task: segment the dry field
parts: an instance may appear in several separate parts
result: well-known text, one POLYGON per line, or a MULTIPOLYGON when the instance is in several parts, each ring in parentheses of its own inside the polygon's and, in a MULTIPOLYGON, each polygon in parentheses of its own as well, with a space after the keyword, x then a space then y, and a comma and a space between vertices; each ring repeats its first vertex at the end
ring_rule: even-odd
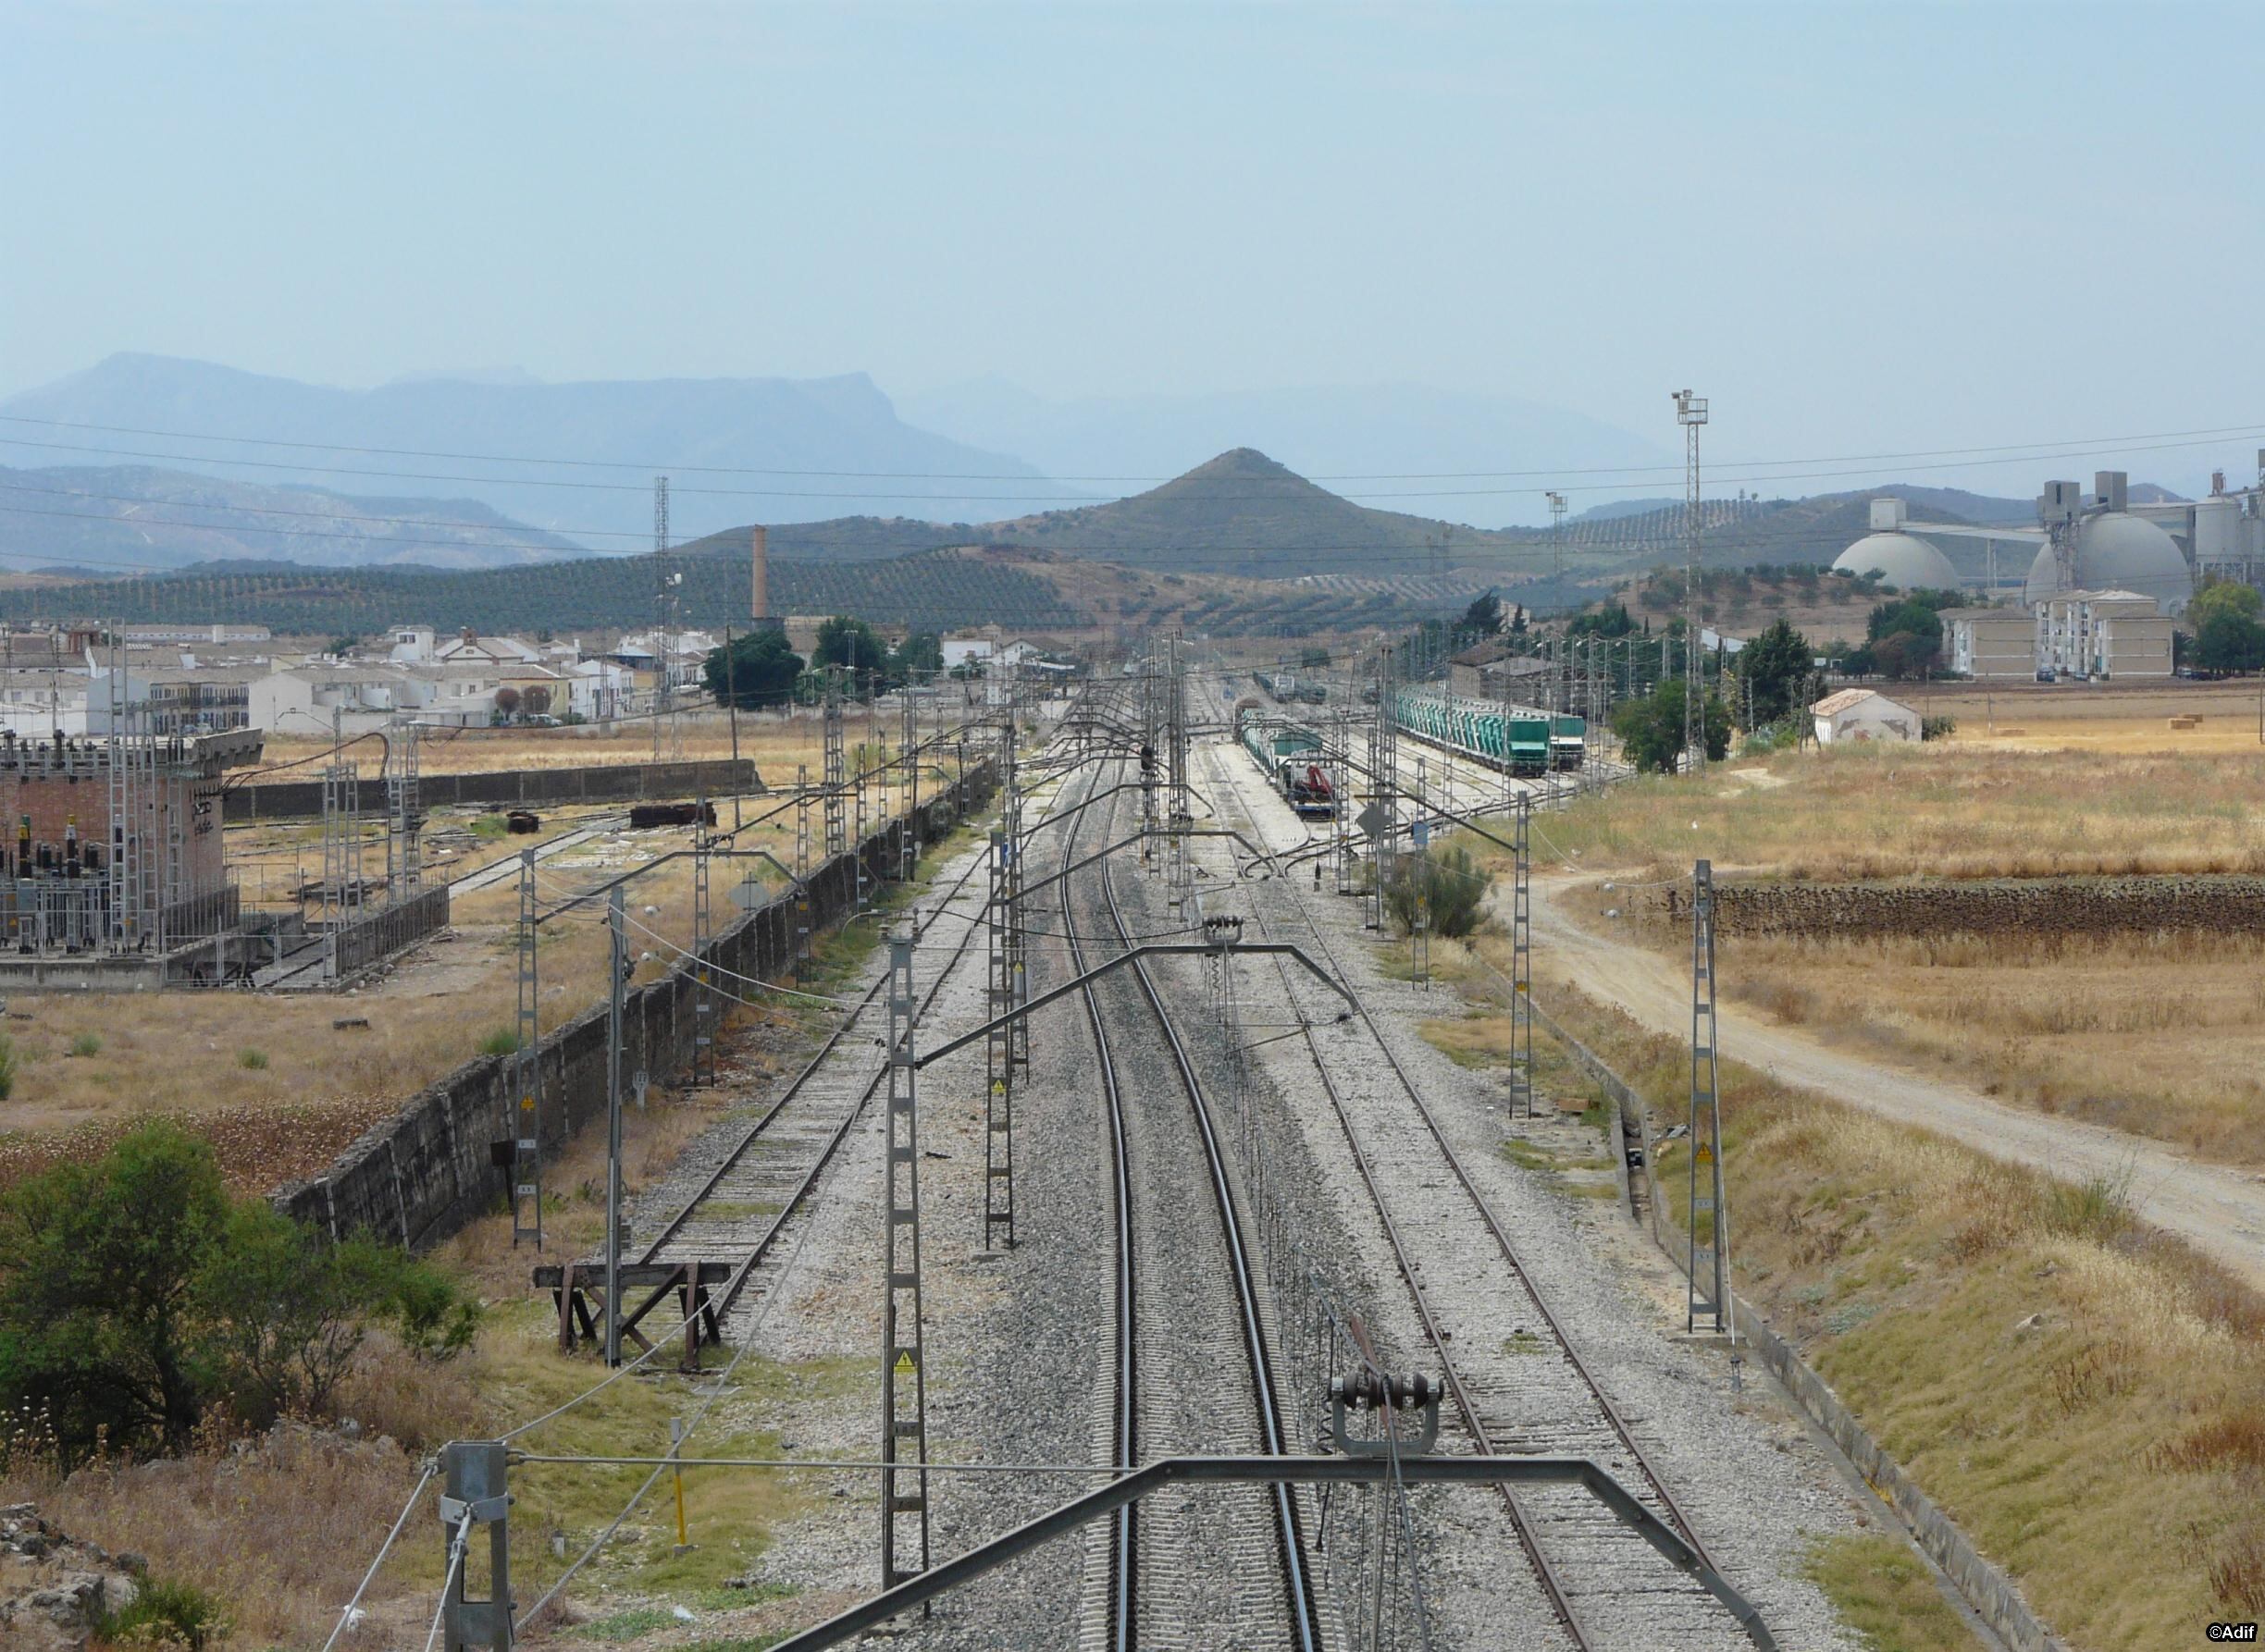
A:
MULTIPOLYGON (((2244 1165, 2264 1164, 2265 947, 2250 936, 2117 935, 2085 943, 2000 932, 1987 937, 1877 937, 1812 941, 1722 937, 1719 977, 1726 992, 1833 1044, 1951 1077, 2013 1103, 2170 1141, 2208 1159, 2244 1165)), ((1697 783, 1642 780, 1537 822, 1538 858, 1619 881, 1688 878, 1693 857, 1709 856, 1720 871, 1811 881, 2265 870, 2265 753, 2216 756, 2012 750, 1963 742, 1779 755, 1697 783)), ((1628 939, 1681 956, 1689 931, 1628 924, 1628 939)), ((1603 892, 1582 911, 1614 905, 1603 892)))
POLYGON ((1935 684, 1886 690, 1892 697, 1914 705, 1928 715, 1948 715, 1956 719, 1955 743, 2013 750, 2061 750, 2123 754, 2162 753, 2265 756, 2260 728, 2265 701, 2259 682, 2173 682, 2145 684, 2007 684, 1985 689, 1973 684, 1935 684), (2197 729, 2172 731, 2168 723, 2172 717, 2201 719, 2197 729))
MULTIPOLYGON (((18 1063, 12 1092, 0 1107, 0 1179, 9 1179, 60 1158, 97 1151, 135 1119, 156 1112, 184 1116, 219 1146, 222 1165, 239 1191, 258 1191, 315 1170, 422 1087, 479 1054, 491 1040, 507 1048, 515 1024, 516 881, 455 901, 453 931, 414 951, 379 981, 342 994, 166 993, 122 998, 92 994, 9 994, 6 1026, 18 1063), (334 1028, 340 1017, 367 1018, 368 1027, 334 1028)), ((543 1026, 557 1026, 597 1004, 604 988, 609 944, 600 902, 547 923, 538 948, 543 1026)), ((631 884, 629 913, 639 982, 665 970, 693 933, 690 861, 669 862, 631 884)), ((668 831, 605 835, 544 863, 539 888, 548 901, 686 844, 688 833, 668 831)), ((791 815, 746 837, 792 862, 791 815)), ((728 922, 719 874, 715 922, 728 922)), ((495 850, 514 854, 521 839, 495 850)))
MULTIPOLYGON (((2265 1300, 2135 1219, 2123 1187, 2062 1185, 1732 1063, 1720 1077, 1738 1286, 1989 1557, 2012 1573, 2031 1601, 2070 1646, 2167 1648, 2195 1644, 2210 1618, 2253 1619, 2265 1609, 2265 1300)), ((1687 1046, 1561 985, 1544 1005, 1645 1096, 1656 1131, 1683 1120, 1689 1082, 1687 1046)), ((1452 1024, 1474 1064, 1500 1058, 1507 943, 1485 934, 1444 950, 1448 971, 1484 1018, 1452 1024)), ((1670 1143, 1657 1156, 1671 1221, 1681 1220, 1689 1161, 1670 1143)), ((1565 1054, 1537 1028, 1537 1066, 1550 1082, 1568 1081, 1565 1054)))
POLYGON ((1808 880, 2265 871, 2265 747, 2244 754, 2000 749, 1962 740, 1915 746, 1858 746, 1739 761, 1697 781, 1646 776, 1538 820, 1538 853, 1567 869, 1644 877, 1688 876, 1693 857, 1707 856, 1720 869, 1808 880))
MULTIPOLYGON (((652 730, 650 721, 551 728, 426 730, 419 740, 419 771, 428 773, 478 773, 524 769, 577 768, 643 764, 655 760, 652 730)), ((814 709, 787 717, 743 712, 738 720, 738 755, 754 761, 766 784, 777 790, 792 786, 798 763, 807 765, 815 778, 823 768, 823 720, 814 709)), ((684 758, 694 760, 724 759, 734 755, 730 719, 723 712, 704 710, 679 719, 684 758)), ((290 763, 304 768, 307 775, 278 773, 275 778, 306 778, 327 761, 333 747, 328 740, 268 735, 263 752, 263 768, 278 770, 290 763)), ((900 713, 892 706, 870 715, 861 706, 845 708, 845 748, 885 746, 893 754, 900 729, 900 713)), ((371 735, 353 744, 346 755, 370 778, 381 772, 382 741, 371 735)), ((922 737, 934 732, 935 712, 922 709, 922 737)), ((959 708, 947 708, 947 715, 957 721, 959 708)))

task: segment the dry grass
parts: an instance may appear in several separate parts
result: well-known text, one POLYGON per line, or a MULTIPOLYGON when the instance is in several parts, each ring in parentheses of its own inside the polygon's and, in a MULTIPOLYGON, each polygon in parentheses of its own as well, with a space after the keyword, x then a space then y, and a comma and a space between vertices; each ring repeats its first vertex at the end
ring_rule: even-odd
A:
MULTIPOLYGON (((348 1440, 289 1424, 241 1446, 216 1438, 182 1460, 85 1469, 60 1482, 37 1473, 18 1473, 0 1480, 0 1500, 38 1502, 43 1514, 76 1538, 146 1557, 153 1575, 193 1584, 219 1599, 234 1627, 231 1646, 319 1646, 418 1477, 411 1454, 391 1439, 348 1440)), ((340 1644, 362 1652, 399 1641, 409 1626, 403 1612, 375 1618, 340 1644)), ((406 1538, 421 1547, 432 1547, 429 1508, 406 1538)))
MULTIPOLYGON (((157 1113, 181 1116, 216 1140, 232 1186, 255 1192, 314 1171, 415 1091, 478 1055, 482 1041, 514 1025, 516 887, 511 884, 458 901, 453 934, 423 946, 381 982, 350 994, 277 997, 229 992, 145 994, 130 1003, 94 994, 9 994, 7 1026, 19 1064, 12 1097, 0 1104, 0 1180, 12 1179, 57 1159, 99 1151, 135 1120, 157 1113), (93 1034, 103 1040, 97 1054, 71 1057, 73 1042, 93 1034), (333 1029, 334 1017, 367 1017, 367 1028, 333 1029), (247 1048, 266 1057, 264 1068, 243 1064, 247 1048)), ((557 1027, 600 1002, 610 950, 600 903, 547 924, 538 946, 543 1027, 557 1027)), ((637 982, 663 973, 692 936, 691 863, 666 864, 631 886, 632 949, 655 955, 637 964, 637 982)), ((548 894, 611 869, 568 867, 572 853, 545 865, 548 894)), ((641 857, 678 845, 683 834, 648 833, 614 854, 641 857)), ((729 922, 717 880, 717 926, 729 922)))
MULTIPOLYGON (((1850 1044, 1955 1076, 1989 1094, 2038 1109, 2165 1140, 2216 1161, 2246 1165, 2265 1164, 2265 938, 2112 936, 2081 945, 1997 936, 1836 941, 1726 938, 1719 943, 1720 978, 1732 995, 1838 1044, 1850 1044)), ((1681 956, 1687 939, 1661 940, 1681 956)))
POLYGON ((1720 869, 1762 869, 1788 879, 1827 881, 1913 877, 1958 878, 2265 871, 2265 749, 2246 762, 2217 756, 2003 751, 1956 742, 1912 746, 1862 746, 1783 754, 1737 766, 1786 783, 1758 785, 1727 769, 1697 781, 1650 776, 1538 820, 1537 857, 1578 869, 1626 871, 1637 876, 1688 876, 1693 857, 1710 857, 1720 869))
MULTIPOLYGON (((1724 1070, 1727 1155, 1739 1286, 1793 1339, 1861 1418, 2073 1644, 2164 1649, 2196 1644, 2207 1621, 2265 1609, 2265 1482, 2257 1446, 2265 1436, 2265 1301, 2193 1253, 2135 1223, 2114 1186, 2069 1188, 1729 1064, 1724 1070)), ((1560 991, 1549 1006, 1649 1098, 1660 1121, 1679 1118, 1689 1057, 1679 1042, 1648 1034, 1620 1013, 1560 991)), ((1686 1160, 1671 1147, 1659 1164, 1671 1205, 1680 1205, 1686 1160)))

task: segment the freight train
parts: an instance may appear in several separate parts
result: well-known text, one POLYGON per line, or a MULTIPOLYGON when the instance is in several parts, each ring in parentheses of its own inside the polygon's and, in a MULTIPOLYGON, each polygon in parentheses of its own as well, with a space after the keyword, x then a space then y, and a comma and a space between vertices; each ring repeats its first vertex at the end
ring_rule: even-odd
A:
POLYGON ((1582 764, 1586 729, 1583 717, 1430 692, 1402 690, 1395 697, 1396 722, 1403 733, 1516 775, 1537 775, 1550 771, 1578 770, 1582 764))
POLYGON ((1246 709, 1238 714, 1239 734, 1246 750, 1278 793, 1302 820, 1326 820, 1334 819, 1339 802, 1338 790, 1324 763, 1321 739, 1315 731, 1246 709))
POLYGON ((1253 680, 1259 688, 1277 702, 1286 704, 1303 703, 1318 704, 1327 702, 1326 685, 1312 678, 1302 678, 1288 671, 1262 671, 1253 672, 1253 680))

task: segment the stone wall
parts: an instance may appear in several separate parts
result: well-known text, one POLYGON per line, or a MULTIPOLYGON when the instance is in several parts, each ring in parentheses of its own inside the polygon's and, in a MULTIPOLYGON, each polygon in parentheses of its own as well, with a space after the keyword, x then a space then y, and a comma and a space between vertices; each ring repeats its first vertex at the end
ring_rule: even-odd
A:
MULTIPOLYGON (((318 1177, 287 1186, 274 1196, 278 1208, 338 1236, 364 1229, 413 1249, 430 1246, 504 1200, 507 1174, 491 1161, 491 1143, 512 1139, 512 1056, 489 1056, 469 1062, 411 1100, 397 1115, 362 1135, 318 1177)), ((548 1161, 588 1123, 604 1118, 607 1095, 607 1010, 600 1005, 544 1037, 538 1048, 542 1098, 539 1137, 548 1161)), ((624 1074, 645 1070, 659 1083, 688 1067, 694 1030, 694 990, 688 959, 681 958, 668 974, 628 993, 625 1003, 624 1074)), ((790 892, 753 910, 712 941, 708 955, 721 969, 772 980, 791 966, 796 916, 790 892)), ((813 869, 810 881, 812 925, 828 929, 848 915, 854 904, 858 858, 877 884, 897 873, 906 823, 894 820, 859 845, 813 869)), ((933 844, 989 800, 993 769, 986 762, 923 805, 914 819, 920 844, 933 844)))
MULTIPOLYGON (((2198 934, 2252 932, 2265 926, 2265 878, 2242 875, 2159 875, 1891 882, 1799 883, 1717 880, 1715 886, 1717 932, 1734 936, 1838 939, 1973 934, 2079 939, 2111 933, 2186 932, 2198 934)), ((1625 901, 1638 915, 1688 925, 1690 906, 1689 889, 1673 886, 1629 893, 1625 901)))

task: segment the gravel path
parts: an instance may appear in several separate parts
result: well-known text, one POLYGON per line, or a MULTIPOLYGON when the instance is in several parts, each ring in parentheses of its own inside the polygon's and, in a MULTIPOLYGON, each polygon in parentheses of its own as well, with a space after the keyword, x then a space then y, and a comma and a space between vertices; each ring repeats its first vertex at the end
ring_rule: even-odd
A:
MULTIPOLYGON (((1790 1084, 1804 1086, 1900 1122, 1919 1125, 1989 1155, 2066 1177, 2130 1178, 2133 1200, 2146 1219, 2171 1232, 2254 1286, 2265 1289, 2265 1175, 2202 1163, 2160 1143, 2108 1128, 2008 1105, 1966 1086, 1831 1049, 1808 1033, 1774 1024, 1727 1000, 1717 1005, 1721 1051, 1790 1084)), ((1652 1030, 1687 1037, 1689 1011, 1689 980, 1674 964, 1646 949, 1600 937, 1575 919, 1568 881, 1534 879, 1531 920, 1540 977, 1566 980, 1627 1013, 1652 1030)))

